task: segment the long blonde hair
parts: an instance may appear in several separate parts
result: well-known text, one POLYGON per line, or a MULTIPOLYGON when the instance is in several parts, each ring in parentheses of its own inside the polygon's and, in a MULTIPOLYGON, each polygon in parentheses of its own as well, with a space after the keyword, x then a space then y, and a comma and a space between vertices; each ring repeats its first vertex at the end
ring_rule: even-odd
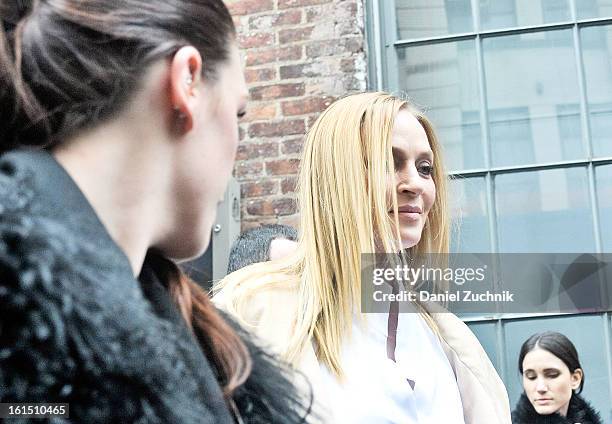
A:
POLYGON ((412 249, 412 253, 447 253, 449 243, 449 222, 447 214, 446 185, 440 146, 430 121, 407 101, 383 92, 349 95, 335 102, 322 113, 309 132, 303 150, 298 185, 298 199, 300 210, 300 236, 296 253, 283 260, 253 265, 228 276, 216 286, 216 290, 223 290, 229 312, 241 317, 251 297, 264 288, 296 285, 298 292, 298 309, 291 337, 283 351, 286 360, 296 362, 309 341, 313 340, 317 359, 339 377, 343 376, 340 358, 342 342, 350 333, 353 312, 360 305, 361 253, 396 252, 401 250, 398 220, 390 218, 388 211, 391 205, 397 214, 397 193, 392 189, 392 199, 387 198, 389 178, 395 173, 390 140, 395 118, 400 110, 407 110, 415 116, 425 130, 435 158, 433 177, 436 188, 436 198, 430 212, 419 243, 412 249))

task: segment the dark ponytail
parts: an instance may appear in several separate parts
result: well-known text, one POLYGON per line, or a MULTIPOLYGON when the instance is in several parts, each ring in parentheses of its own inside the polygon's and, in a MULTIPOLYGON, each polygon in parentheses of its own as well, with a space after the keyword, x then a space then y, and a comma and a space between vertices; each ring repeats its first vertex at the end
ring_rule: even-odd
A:
POLYGON ((0 28, 0 105, 0 151, 8 150, 17 146, 17 137, 18 129, 25 131, 26 127, 31 129, 31 123, 41 112, 41 107, 23 79, 22 74, 22 33, 25 22, 34 5, 35 0, 17 0, 0 4, 0 20, 2 24, 0 28))
POLYGON ((228 58, 229 42, 236 36, 232 18, 221 0, 124 0, 120 2, 105 0, 11 0, 0 3, 0 105, 0 152, 24 145, 52 147, 81 130, 95 126, 118 113, 138 86, 141 77, 150 63, 170 56, 182 46, 191 45, 197 48, 204 58, 203 71, 205 77, 214 78, 217 65, 228 58))
POLYGON ((198 339, 201 346, 216 372, 218 380, 222 386, 224 394, 227 398, 231 397, 233 391, 245 382, 251 371, 251 362, 248 350, 239 337, 220 315, 210 300, 206 292, 196 283, 183 273, 175 263, 167 259, 157 252, 152 250, 147 257, 149 262, 155 271, 166 283, 171 296, 177 305, 183 317, 198 339))

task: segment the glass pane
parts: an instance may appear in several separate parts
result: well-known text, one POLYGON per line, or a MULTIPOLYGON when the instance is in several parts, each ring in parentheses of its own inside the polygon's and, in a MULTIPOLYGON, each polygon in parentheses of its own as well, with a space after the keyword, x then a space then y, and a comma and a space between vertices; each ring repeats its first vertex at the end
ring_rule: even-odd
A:
POLYGON ((609 410, 610 400, 610 393, 607 378, 607 367, 610 360, 610 352, 606 352, 603 317, 599 315, 576 316, 545 318, 537 318, 512 321, 504 323, 506 351, 506 367, 508 375, 505 381, 513 410, 522 391, 522 381, 518 369, 518 358, 521 346, 531 335, 546 331, 554 331, 562 333, 572 341, 578 351, 579 359, 585 374, 585 384, 582 396, 590 402, 605 417, 609 410))
POLYGON ((396 5, 397 35, 398 39, 409 39, 460 33, 473 31, 473 24, 471 6, 470 0, 396 0, 396 5))
POLYGON ((612 63, 610 59, 610 54, 612 47, 612 27, 608 26, 586 27, 581 30, 581 38, 589 114, 593 152, 595 156, 612 156, 612 63))
POLYGON ((528 26, 569 21, 571 17, 568 0, 495 0, 493 1, 479 1, 480 19, 480 25, 482 30, 487 30, 523 26, 528 26))
POLYGON ((499 248, 501 252, 530 253, 579 253, 595 251, 591 211, 588 193, 588 184, 586 168, 568 168, 539 171, 514 173, 498 175, 494 180, 495 188, 496 209, 498 221, 499 248))
POLYGON ((585 158, 580 120, 578 83, 571 29, 489 38, 483 40, 483 49, 486 80, 492 162, 494 166, 522 165, 585 158))
POLYGON ((449 194, 452 222, 451 252, 478 253, 490 252, 490 240, 488 228, 486 193, 485 180, 481 177, 476 178, 458 179, 452 180, 450 185, 449 194))
POLYGON ((399 89, 405 91, 411 100, 422 107, 435 125, 440 140, 444 148, 446 166, 452 170, 459 170, 484 167, 479 114, 479 98, 478 75, 474 40, 412 47, 398 50, 398 73, 399 89))
POLYGON ((600 227, 602 243, 602 248, 603 252, 612 253, 612 165, 607 165, 605 166, 599 166, 595 168, 595 172, 597 191, 597 196, 599 215, 600 227))
POLYGON ((612 17, 612 0, 576 0, 577 15, 578 19, 601 18, 607 18, 612 17))
POLYGON ((478 339, 488 356, 500 375, 501 375, 501 371, 498 366, 498 362, 499 360, 496 347, 497 345, 495 326, 495 322, 489 322, 482 321, 478 322, 465 322, 478 339))

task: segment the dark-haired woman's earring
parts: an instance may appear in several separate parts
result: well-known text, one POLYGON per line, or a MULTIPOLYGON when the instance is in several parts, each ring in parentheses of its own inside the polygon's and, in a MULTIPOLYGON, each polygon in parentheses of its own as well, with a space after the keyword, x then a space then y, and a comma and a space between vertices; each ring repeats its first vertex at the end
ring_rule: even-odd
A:
POLYGON ((186 116, 184 112, 180 110, 180 108, 174 105, 173 110, 174 114, 174 118, 173 120, 175 125, 174 129, 178 134, 182 134, 184 131, 186 116))
POLYGON ((175 106, 173 107, 174 111, 178 119, 182 121, 186 117, 184 113, 181 111, 179 107, 175 106))
POLYGON ((186 82, 189 87, 193 82, 193 79, 191 75, 187 77, 186 82))

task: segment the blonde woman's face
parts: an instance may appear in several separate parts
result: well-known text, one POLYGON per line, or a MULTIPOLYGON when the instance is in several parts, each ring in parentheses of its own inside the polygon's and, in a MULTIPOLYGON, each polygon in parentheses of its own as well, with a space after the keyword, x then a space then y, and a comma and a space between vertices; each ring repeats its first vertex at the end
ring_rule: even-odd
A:
MULTIPOLYGON (((430 211, 434 203, 436 195, 436 189, 432 174, 434 157, 425 130, 415 117, 409 111, 401 110, 396 117, 392 133, 392 149, 395 171, 394 177, 388 190, 396 190, 398 202, 398 217, 402 248, 408 248, 413 247, 419 242, 430 211)), ((388 212, 391 218, 394 219, 394 212, 392 206, 388 212)))
POLYGON ((548 351, 540 348, 536 348, 525 355, 523 362, 523 386, 526 394, 537 413, 541 415, 547 415, 557 413, 566 416, 573 389, 579 388, 583 372, 579 369, 572 373, 564 362, 559 358, 548 351))

